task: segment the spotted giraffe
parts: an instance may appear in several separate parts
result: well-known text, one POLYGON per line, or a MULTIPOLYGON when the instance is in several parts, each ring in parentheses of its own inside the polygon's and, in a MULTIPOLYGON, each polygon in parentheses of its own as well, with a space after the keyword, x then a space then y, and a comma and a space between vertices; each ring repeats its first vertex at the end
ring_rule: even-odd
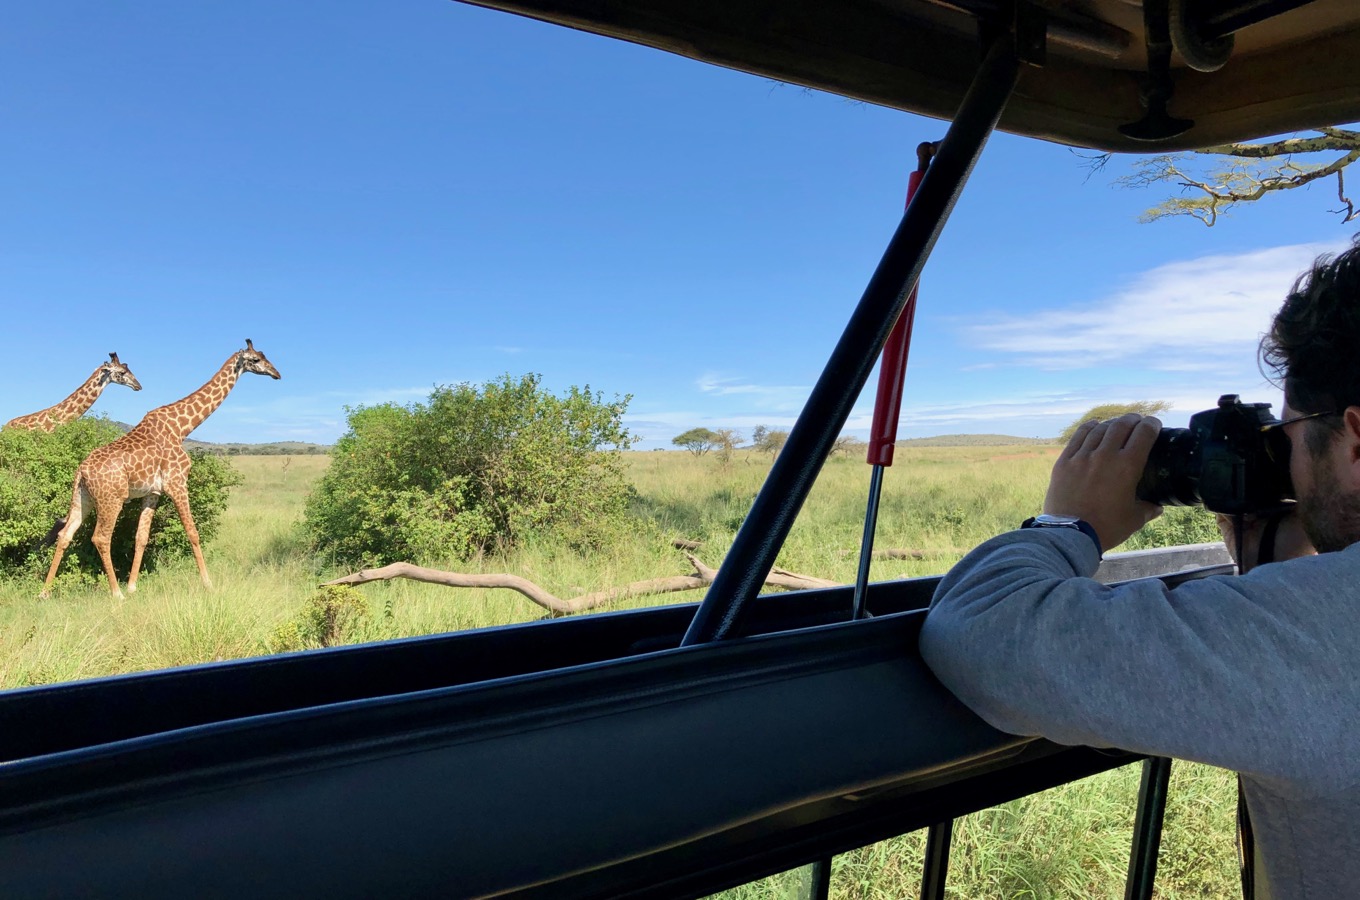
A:
POLYGON ((40 596, 46 598, 66 549, 92 503, 97 514, 93 542, 99 554, 113 595, 122 598, 110 554, 112 531, 123 506, 129 498, 144 498, 137 528, 135 550, 127 586, 129 593, 134 592, 154 510, 162 494, 168 494, 174 503, 188 537, 203 585, 211 587, 189 502, 187 479, 192 459, 182 446, 185 438, 221 405, 244 371, 280 379, 277 369, 247 340, 245 349, 233 353, 207 383, 186 398, 148 412, 138 425, 118 440, 93 450, 77 469, 69 514, 53 527, 57 547, 40 596))
POLYGON ((106 386, 110 384, 122 384, 137 392, 142 386, 126 365, 120 362, 116 353, 109 353, 110 360, 100 365, 78 389, 60 403, 40 411, 11 419, 4 427, 24 430, 53 431, 56 426, 74 421, 86 412, 96 401, 106 386))

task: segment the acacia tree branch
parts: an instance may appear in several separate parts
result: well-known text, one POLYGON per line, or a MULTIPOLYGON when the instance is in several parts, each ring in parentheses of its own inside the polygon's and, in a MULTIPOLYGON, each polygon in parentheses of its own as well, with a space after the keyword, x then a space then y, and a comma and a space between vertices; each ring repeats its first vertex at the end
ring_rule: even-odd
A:
MULTIPOLYGON (((630 597, 692 590, 710 585, 717 573, 691 554, 685 554, 697 574, 686 576, 673 576, 634 582, 620 587, 585 594, 569 599, 560 598, 525 578, 508 574, 467 574, 427 568, 404 562, 393 563, 376 569, 366 569, 326 582, 321 586, 342 585, 356 585, 399 578, 453 587, 476 588, 503 588, 516 591, 554 615, 567 615, 597 607, 611 601, 630 597)), ((764 580, 767 585, 794 590, 801 590, 839 586, 837 582, 801 575, 774 567, 764 580)))
POLYGON ((1195 153, 1203 155, 1222 155, 1252 159, 1271 158, 1299 153, 1330 151, 1349 151, 1360 147, 1360 132, 1336 128, 1315 129, 1321 133, 1321 137, 1292 138, 1262 143, 1232 143, 1196 149, 1195 153))
POLYGON ((1156 156, 1143 159, 1132 173, 1116 180, 1121 186, 1144 188, 1161 183, 1176 184, 1188 195, 1167 199, 1139 217, 1146 222, 1176 215, 1190 215, 1209 227, 1215 224, 1220 213, 1226 212, 1237 204, 1255 202, 1272 193, 1306 186, 1335 174, 1338 178, 1337 192, 1343 207, 1332 211, 1348 222, 1360 216, 1345 192, 1342 170, 1360 160, 1360 131, 1334 127, 1315 128, 1312 135, 1258 143, 1231 143, 1214 146, 1187 153, 1156 156), (1329 151, 1342 154, 1324 165, 1306 165, 1296 160, 1300 154, 1329 151), (1203 156, 1224 158, 1222 167, 1202 175, 1189 170, 1204 168, 1188 162, 1203 156))
MULTIPOLYGON (((1345 195, 1344 180, 1344 172, 1339 170, 1336 172, 1338 197, 1345 207, 1343 222, 1349 222, 1356 218, 1356 211, 1353 202, 1345 195)), ((1335 210, 1332 212, 1342 213, 1344 210, 1335 210)))
POLYGON ((1190 180, 1182 182, 1182 186, 1198 188, 1207 194, 1221 201, 1232 202, 1248 202, 1256 200, 1272 191, 1293 189, 1339 172, 1346 166, 1360 158, 1360 149, 1356 149, 1325 166, 1309 170, 1302 170, 1295 166, 1290 166, 1298 175, 1268 177, 1260 181, 1252 191, 1240 192, 1231 190, 1223 191, 1203 182, 1190 180))
MULTIPOLYGON (((1305 168, 1287 160, 1278 166, 1274 175, 1255 175, 1234 169, 1216 175, 1218 182, 1212 182, 1191 176, 1178 165, 1174 156, 1157 157, 1147 161, 1143 169, 1121 180, 1127 186, 1145 186, 1156 182, 1173 181, 1183 188, 1197 191, 1201 197, 1167 200, 1143 215, 1144 222, 1175 215, 1191 215, 1210 227, 1214 224, 1220 211, 1239 203, 1256 201, 1272 192, 1295 189, 1335 174, 1340 178, 1344 168, 1360 159, 1359 147, 1323 166, 1305 168)), ((1354 216, 1354 209, 1344 194, 1344 187, 1339 184, 1339 195, 1346 206, 1346 222, 1354 216)))

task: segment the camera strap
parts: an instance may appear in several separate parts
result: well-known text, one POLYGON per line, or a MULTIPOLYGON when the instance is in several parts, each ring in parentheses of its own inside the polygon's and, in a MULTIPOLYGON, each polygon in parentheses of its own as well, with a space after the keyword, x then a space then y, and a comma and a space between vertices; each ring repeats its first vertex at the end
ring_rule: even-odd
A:
POLYGON ((1238 773, 1237 780, 1237 845, 1243 896, 1244 900, 1255 900, 1254 874, 1254 839, 1243 789, 1242 778, 1238 773))
POLYGON ((1278 511, 1269 516, 1263 529, 1258 554, 1257 566, 1275 561, 1275 544, 1279 526, 1288 513, 1288 509, 1278 511))
MULTIPOLYGON (((1255 900, 1254 863, 1254 838, 1245 797, 1242 777, 1237 774, 1237 845, 1243 900, 1255 900)), ((1273 562, 1275 558, 1275 541, 1280 524, 1287 514, 1288 510, 1279 510, 1269 516, 1263 529, 1258 549, 1257 565, 1273 562)), ((1245 539, 1245 516, 1239 513, 1234 516, 1234 533, 1240 573, 1248 570, 1242 566, 1245 539)))

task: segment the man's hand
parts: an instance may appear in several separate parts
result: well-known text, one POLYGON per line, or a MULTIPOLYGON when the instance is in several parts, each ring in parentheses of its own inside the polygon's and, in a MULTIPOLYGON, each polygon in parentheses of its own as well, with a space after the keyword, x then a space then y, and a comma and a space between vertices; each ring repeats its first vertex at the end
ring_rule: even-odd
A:
POLYGON ((1260 545, 1267 522, 1275 516, 1281 517, 1274 536, 1273 561, 1281 561, 1311 555, 1316 555, 1317 551, 1305 533, 1300 519, 1294 507, 1290 507, 1270 515, 1244 515, 1243 559, 1238 559, 1234 517, 1226 514, 1216 514, 1217 523, 1229 553, 1238 565, 1240 573, 1248 571, 1257 565, 1260 557, 1260 545))
POLYGON ((1109 551, 1162 512, 1161 506, 1136 499, 1136 488, 1162 425, 1158 419, 1131 413, 1107 422, 1088 421, 1079 427, 1055 463, 1043 509, 1044 513, 1079 517, 1095 529, 1103 548, 1109 551))

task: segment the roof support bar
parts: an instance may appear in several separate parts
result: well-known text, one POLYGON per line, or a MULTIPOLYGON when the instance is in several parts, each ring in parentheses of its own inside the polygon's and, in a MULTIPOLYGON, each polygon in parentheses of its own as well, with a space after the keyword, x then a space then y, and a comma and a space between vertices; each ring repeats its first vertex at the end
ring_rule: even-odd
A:
POLYGON ((1144 759, 1126 886, 1125 900, 1152 900, 1162 829, 1168 792, 1171 760, 1163 757, 1144 759))
POLYGON ((907 210, 803 409, 684 638, 685 646, 737 636, 749 603, 755 599, 797 515, 863 387, 963 187, 1015 86, 1019 69, 1013 34, 992 35, 981 65, 911 205, 907 210))

